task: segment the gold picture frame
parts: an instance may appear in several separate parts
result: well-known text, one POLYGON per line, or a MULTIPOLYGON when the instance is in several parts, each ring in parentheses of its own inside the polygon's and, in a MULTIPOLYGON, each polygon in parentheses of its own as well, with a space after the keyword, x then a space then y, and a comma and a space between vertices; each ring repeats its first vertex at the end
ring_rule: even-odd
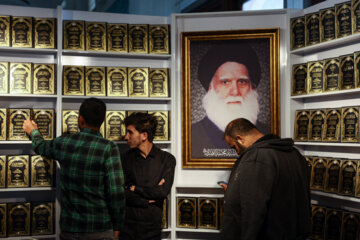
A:
MULTIPOLYGON (((197 133, 197 130, 208 125, 201 125, 202 120, 207 118, 207 114, 201 104, 202 100, 198 97, 204 96, 208 88, 198 79, 203 78, 202 73, 214 71, 222 64, 218 64, 220 60, 239 62, 236 58, 241 55, 231 56, 240 51, 234 51, 240 46, 249 46, 244 50, 250 48, 255 57, 249 57, 249 54, 240 54, 246 55, 246 59, 257 59, 248 61, 244 59, 243 65, 246 65, 251 79, 258 79, 248 84, 252 90, 256 88, 258 94, 259 108, 255 116, 255 124, 262 132, 280 135, 280 82, 279 53, 279 40, 280 28, 269 28, 265 29, 250 29, 219 31, 187 32, 181 33, 181 47, 182 99, 182 143, 183 147, 182 152, 182 168, 231 168, 237 157, 235 150, 229 148, 225 142, 223 134, 219 134, 215 139, 210 136, 211 130, 203 130, 204 135, 197 133), (206 141, 216 139, 223 141, 221 147, 217 145, 211 149, 200 146, 206 141), (228 48, 228 50, 213 51, 213 49, 218 47, 228 48), (202 119, 194 116, 202 111, 202 119), (215 52, 215 56, 209 57, 211 51, 215 52), (207 59, 207 64, 202 64, 203 59, 207 59), (255 66, 262 71, 254 71, 255 66), (202 65, 206 66, 202 72, 202 65), (258 113, 262 113, 261 118, 258 113), (193 121, 196 117, 198 121, 193 121), (231 47, 236 49, 229 49, 231 47)), ((208 79, 212 79, 212 76, 206 74, 208 79)))

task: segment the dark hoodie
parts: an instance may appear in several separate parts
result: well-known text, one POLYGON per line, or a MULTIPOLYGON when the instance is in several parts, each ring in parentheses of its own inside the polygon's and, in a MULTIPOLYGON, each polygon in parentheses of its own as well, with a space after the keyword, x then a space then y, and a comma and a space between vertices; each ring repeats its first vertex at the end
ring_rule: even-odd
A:
POLYGON ((308 236, 310 232, 311 216, 309 190, 309 185, 305 161, 304 157, 294 148, 292 139, 281 139, 274 135, 270 134, 263 137, 242 152, 236 162, 232 170, 229 180, 228 188, 225 194, 224 203, 224 214, 222 236, 222 240, 232 240, 236 239, 243 240, 281 240, 304 239, 308 236))

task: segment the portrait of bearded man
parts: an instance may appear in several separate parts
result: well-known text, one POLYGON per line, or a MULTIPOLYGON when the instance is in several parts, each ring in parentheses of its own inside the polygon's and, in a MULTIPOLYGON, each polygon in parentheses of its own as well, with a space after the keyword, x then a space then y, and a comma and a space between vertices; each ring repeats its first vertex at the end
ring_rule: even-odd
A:
POLYGON ((228 123, 237 118, 243 118, 247 119, 252 123, 261 131, 265 133, 269 133, 271 128, 270 117, 266 117, 260 120, 259 116, 264 108, 263 103, 267 99, 260 99, 258 91, 258 87, 262 79, 262 73, 268 72, 267 68, 268 64, 260 61, 257 53, 250 44, 244 41, 238 40, 236 41, 221 41, 209 47, 198 62, 197 71, 195 75, 205 91, 200 104, 204 114, 203 118, 197 122, 192 121, 191 130, 191 151, 192 157, 197 158, 211 157, 212 158, 229 158, 237 155, 230 150, 224 139, 224 130, 228 123))

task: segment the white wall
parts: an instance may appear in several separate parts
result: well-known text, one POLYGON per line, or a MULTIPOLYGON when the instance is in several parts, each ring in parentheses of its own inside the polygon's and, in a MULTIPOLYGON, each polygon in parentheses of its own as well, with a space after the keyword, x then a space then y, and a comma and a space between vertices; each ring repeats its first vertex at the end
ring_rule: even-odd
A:
MULTIPOLYGON (((284 114, 288 108, 287 104, 290 96, 289 91, 290 87, 289 82, 289 73, 285 71, 289 60, 287 56, 289 43, 288 28, 288 12, 285 10, 275 10, 271 11, 258 11, 238 12, 216 13, 184 14, 172 15, 172 28, 174 29, 172 39, 174 63, 172 76, 175 80, 176 95, 175 100, 176 106, 172 109, 176 109, 177 120, 172 126, 176 127, 175 131, 176 137, 174 144, 174 149, 179 166, 182 160, 181 131, 181 75, 180 71, 181 67, 181 51, 180 46, 181 42, 181 32, 200 31, 228 30, 237 29, 273 28, 280 27, 280 78, 281 86, 280 90, 281 100, 281 128, 282 136, 289 136, 290 132, 286 119, 286 114, 284 114)), ((216 182, 220 180, 227 180, 229 172, 229 170, 207 170, 183 169, 180 165, 177 169, 177 173, 176 186, 201 186, 216 187, 216 182)))

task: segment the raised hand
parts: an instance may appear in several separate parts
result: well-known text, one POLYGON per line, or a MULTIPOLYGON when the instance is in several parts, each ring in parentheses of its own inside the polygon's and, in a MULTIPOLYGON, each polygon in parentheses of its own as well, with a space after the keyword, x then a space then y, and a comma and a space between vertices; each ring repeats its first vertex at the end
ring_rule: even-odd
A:
POLYGON ((23 123, 23 128, 26 133, 30 135, 30 133, 33 131, 31 130, 38 129, 37 124, 35 123, 36 122, 27 118, 23 123))

